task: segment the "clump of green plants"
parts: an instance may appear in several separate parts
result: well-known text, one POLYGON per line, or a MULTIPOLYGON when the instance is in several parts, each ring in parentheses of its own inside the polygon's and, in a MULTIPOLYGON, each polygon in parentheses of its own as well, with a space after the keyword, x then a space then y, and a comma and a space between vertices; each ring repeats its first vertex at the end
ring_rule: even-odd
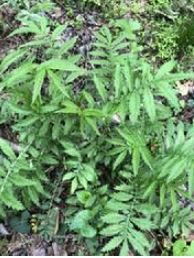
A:
POLYGON ((153 36, 154 38, 154 45, 156 48, 156 56, 161 59, 168 60, 172 58, 176 59, 178 51, 179 47, 178 42, 177 42, 179 37, 178 30, 178 26, 177 26, 173 24, 166 23, 166 21, 165 21, 157 23, 158 27, 155 27, 155 36, 153 36))
MULTIPOLYGON (((142 20, 143 28, 141 32, 141 36, 140 41, 146 46, 148 47, 144 49, 145 55, 152 59, 152 61, 159 63, 165 60, 169 60, 173 58, 179 60, 179 64, 182 68, 187 69, 187 68, 192 69, 192 44, 193 32, 192 25, 194 6, 192 1, 187 1, 157 0, 152 0, 144 3, 143 10, 144 10, 142 14, 137 10, 131 7, 131 11, 133 16, 137 17, 142 20)), ((138 1, 134 1, 132 5, 138 5, 138 1)))
POLYGON ((0 72, 1 76, 0 93, 7 96, 6 102, 11 117, 9 117, 13 134, 17 134, 18 145, 22 148, 15 152, 9 142, 1 137, 0 142, 0 155, 1 159, 0 180, 0 214, 5 217, 8 211, 29 210, 34 206, 41 211, 45 202, 50 201, 48 212, 43 211, 49 219, 54 217, 57 221, 55 225, 43 219, 37 231, 47 238, 52 237, 65 225, 64 233, 73 232, 78 240, 89 245, 94 254, 114 254, 127 255, 131 254, 149 255, 157 245, 155 232, 160 231, 172 238, 186 236, 193 227, 190 214, 191 206, 183 207, 181 200, 192 200, 194 182, 193 169, 194 134, 193 125, 185 125, 173 116, 181 111, 175 85, 178 80, 194 78, 193 73, 173 73, 177 63, 173 61, 165 62, 157 71, 145 58, 139 57, 142 48, 138 46, 136 34, 140 27, 138 21, 119 20, 114 23, 99 29, 92 49, 89 54, 90 69, 86 69, 81 66, 82 57, 73 53, 72 49, 76 45, 77 37, 63 40, 62 36, 67 27, 63 25, 52 26, 47 16, 37 15, 23 17, 22 26, 13 31, 10 35, 26 35, 26 42, 16 50, 10 52, 0 63, 0 72), (58 184, 53 184, 53 176, 61 178, 61 188, 56 202, 50 192, 58 192, 58 184), (77 92, 74 86, 83 78, 85 82, 84 87, 77 92), (63 219, 59 224, 59 211, 63 219), (66 205, 62 208, 60 201, 66 205), (92 247, 90 240, 95 243, 92 247), (111 32, 116 29, 118 33, 111 32))
POLYGON ((68 5, 69 12, 71 8, 71 10, 77 10, 81 9, 83 11, 88 11, 86 10, 92 11, 90 10, 97 11, 98 11, 99 15, 100 16, 104 18, 109 18, 120 17, 127 13, 128 9, 129 9, 127 4, 122 0, 110 0, 101 1, 103 0, 86 0, 78 1, 76 0, 72 1, 66 0, 64 1, 64 5, 65 9, 68 5), (99 11, 100 9, 100 13, 99 11))

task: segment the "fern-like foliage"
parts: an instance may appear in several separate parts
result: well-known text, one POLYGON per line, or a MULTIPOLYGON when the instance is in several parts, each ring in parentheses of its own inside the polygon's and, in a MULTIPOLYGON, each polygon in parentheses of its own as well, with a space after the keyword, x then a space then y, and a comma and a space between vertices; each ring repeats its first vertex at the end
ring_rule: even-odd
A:
POLYGON ((129 255, 129 251, 133 248, 136 251, 141 255, 147 255, 152 246, 148 233, 155 228, 155 226, 151 219, 151 215, 157 212, 157 207, 151 206, 142 205, 138 200, 134 201, 133 188, 126 185, 121 185, 116 187, 116 191, 112 194, 111 199, 107 204, 106 208, 108 213, 102 217, 104 223, 109 225, 102 229, 101 233, 103 236, 112 237, 110 241, 103 247, 103 251, 106 252, 110 251, 120 246, 120 255, 125 256, 129 255))
MULTIPOLYGON (((170 61, 156 69, 140 55, 141 48, 137 44, 136 31, 141 26, 135 21, 119 20, 114 24, 105 25, 97 32, 95 41, 89 54, 90 60, 90 67, 87 71, 81 66, 81 55, 75 55, 73 49, 77 42, 76 38, 64 39, 63 34, 66 29, 63 25, 51 26, 50 19, 37 13, 33 15, 28 14, 18 17, 23 24, 10 35, 27 35, 25 43, 7 55, 0 63, 0 91, 7 96, 6 101, 12 132, 17 133, 19 143, 22 147, 18 154, 14 152, 7 141, 0 139, 0 156, 1 160, 0 179, 0 204, 1 214, 8 208, 19 210, 31 207, 32 203, 41 207, 44 198, 52 198, 48 210, 65 203, 65 208, 60 210, 64 215, 65 233, 70 231, 79 235, 79 239, 95 239, 98 243, 106 242, 102 254, 114 252, 127 256, 130 251, 141 255, 148 255, 154 246, 152 235, 155 229, 165 231, 170 237, 187 233, 191 219, 187 207, 180 213, 183 218, 181 224, 177 226, 182 200, 192 199, 193 191, 193 148, 194 140, 192 126, 177 122, 173 115, 178 113, 181 109, 175 85, 177 81, 194 77, 193 73, 173 73, 177 63, 170 61), (60 197, 56 201, 46 193, 56 191, 56 185, 52 183, 55 175, 61 179, 60 197), (75 86, 84 77, 84 88, 75 93, 75 86)), ((46 235, 54 235, 54 223, 41 223, 40 231, 46 235)), ((59 210, 57 207, 52 217, 57 218, 57 230, 59 226, 59 210)))
MULTIPOLYGON (((7 143, 4 139, 0 139, 1 159, 1 171, 0 169, 1 177, 0 191, 1 209, 1 216, 5 215, 5 206, 17 210, 23 210, 27 201, 35 203, 37 205, 39 205, 39 196, 42 195, 48 196, 48 195, 43 188, 42 184, 41 175, 41 171, 36 171, 40 173, 40 177, 33 173, 37 168, 33 165, 35 164, 29 162, 28 158, 29 154, 27 154, 30 147, 30 144, 20 152, 18 156, 16 156, 8 142, 7 143), (24 200, 22 200, 24 196, 24 200)), ((47 180, 44 176, 42 179, 47 180)))

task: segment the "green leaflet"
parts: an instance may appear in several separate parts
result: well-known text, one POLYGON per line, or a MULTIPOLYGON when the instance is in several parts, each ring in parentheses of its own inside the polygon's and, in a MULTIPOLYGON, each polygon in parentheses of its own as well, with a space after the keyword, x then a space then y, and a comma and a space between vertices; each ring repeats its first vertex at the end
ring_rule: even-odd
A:
POLYGON ((118 224, 114 224, 109 226, 108 226, 103 229, 100 233, 105 236, 111 236, 116 235, 121 232, 122 232, 123 226, 118 224))
POLYGON ((106 97, 107 93, 104 85, 100 80, 100 78, 99 80, 95 74, 94 76, 94 82, 97 90, 99 94, 103 101, 107 100, 106 99, 106 97))
POLYGON ((31 73, 36 66, 37 65, 30 63, 32 62, 28 62, 26 63, 25 63, 19 67, 13 70, 6 79, 5 82, 8 87, 13 87, 13 85, 14 85, 19 81, 24 81, 25 77, 26 76, 30 74, 28 73, 31 73))
POLYGON ((39 200, 39 196, 37 192, 34 188, 28 187, 28 193, 30 198, 33 203, 39 206, 40 205, 39 200))
POLYGON ((119 255, 122 256, 128 256, 129 254, 129 247, 128 242, 129 241, 125 240, 124 241, 120 250, 120 251, 119 255))
POLYGON ((59 57, 68 52, 68 50, 72 49, 76 42, 77 38, 75 38, 77 37, 73 38, 64 43, 60 48, 58 52, 58 55, 59 57))
POLYGON ((87 180, 87 181, 91 182, 95 181, 96 177, 96 175, 95 171, 93 167, 87 164, 83 164, 83 170, 84 176, 87 180))
POLYGON ((155 228, 156 226, 150 221, 146 219, 140 218, 132 218, 133 224, 134 222, 136 226, 142 230, 148 230, 148 231, 155 228))
POLYGON ((140 155, 141 157, 139 149, 136 147, 133 149, 132 158, 132 164, 134 175, 137 175, 138 173, 139 168, 140 164, 140 155))
POLYGON ((26 54, 26 50, 20 49, 17 50, 12 52, 10 52, 5 58, 5 60, 4 58, 0 65, 0 69, 1 73, 2 73, 10 67, 8 66, 10 66, 14 63, 20 59, 26 54))
POLYGON ((68 71, 72 72, 77 71, 82 71, 79 67, 72 63, 68 61, 59 59, 53 59, 46 61, 42 63, 41 62, 40 69, 60 70, 63 71, 68 71))
POLYGON ((158 79, 159 79, 163 77, 168 74, 172 71, 176 64, 177 63, 173 60, 169 61, 163 64, 159 69, 156 74, 155 78, 158 79))
POLYGON ((139 116, 140 115, 141 101, 139 93, 137 91, 133 91, 131 95, 130 94, 129 106, 130 116, 132 123, 136 123, 139 116))
POLYGON ((117 158, 116 159, 113 165, 113 169, 115 170, 123 161, 126 157, 128 152, 126 149, 125 151, 121 152, 117 158))
POLYGON ((31 180, 33 179, 28 179, 23 176, 16 174, 16 175, 14 174, 12 175, 11 175, 10 179, 14 185, 19 186, 17 187, 21 187, 32 186, 36 184, 36 181, 31 180))
POLYGON ((161 83, 159 86, 159 94, 167 99, 170 104, 171 105, 176 108, 179 108, 178 97, 177 99, 177 94, 176 90, 171 87, 168 83, 161 83))
POLYGON ((32 103, 34 103, 39 96, 41 99, 41 88, 43 84, 46 72, 45 69, 40 69, 42 70, 37 71, 34 82, 34 85, 32 97, 32 103))
POLYGON ((52 37, 54 41, 55 39, 55 38, 60 36, 66 28, 68 26, 66 25, 59 25, 59 26, 55 28, 55 29, 52 33, 52 37))
POLYGON ((3 152, 8 157, 12 160, 14 160, 16 158, 15 154, 12 149, 9 143, 5 140, 1 138, 0 139, 0 148, 3 152))
POLYGON ((87 123, 87 125, 88 123, 90 127, 94 130, 97 135, 100 135, 100 133, 97 127, 96 121, 95 120, 88 117, 85 117, 85 119, 87 123))
POLYGON ((119 223, 125 220, 125 216, 117 213, 110 213, 112 212, 109 213, 106 215, 102 217, 103 222, 107 223, 108 224, 119 223))
POLYGON ((49 71, 48 72, 49 78, 50 78, 52 82, 54 87, 53 88, 57 87, 56 88, 66 97, 69 98, 69 96, 64 86, 61 82, 61 80, 59 76, 57 76, 57 74, 52 72, 51 70, 49 71))
POLYGON ((132 196, 132 195, 129 194, 124 192, 117 192, 112 194, 112 198, 118 201, 125 202, 126 200, 126 202, 130 200, 131 200, 132 196))
POLYGON ((115 93, 115 97, 118 98, 121 91, 121 84, 122 86, 121 81, 121 69, 120 65, 117 65, 116 67, 114 81, 115 93))
POLYGON ((121 236, 118 236, 114 237, 104 246, 102 250, 103 252, 107 252, 112 250, 119 246, 123 240, 121 236))
POLYGON ((37 35, 42 33, 38 26, 34 23, 33 22, 29 22, 28 25, 29 26, 19 28, 13 31, 10 35, 11 37, 19 34, 27 34, 32 33, 37 34, 37 35))
POLYGON ((173 166, 172 167, 168 173, 169 173, 168 182, 170 182, 177 178, 178 177, 183 173, 187 163, 188 162, 187 159, 183 159, 179 161, 177 161, 177 163, 173 166))
POLYGON ((194 173, 192 168, 190 169, 189 169, 188 173, 188 177, 189 191, 189 195, 191 198, 194 191, 194 173))
POLYGON ((156 116, 156 113, 154 100, 153 95, 151 91, 148 87, 145 87, 143 91, 143 93, 144 105, 147 113, 151 120, 152 121, 154 121, 156 116))
POLYGON ((15 210, 23 210, 24 208, 24 207, 18 199, 17 201, 17 199, 14 195, 14 194, 10 188, 5 188, 7 189, 3 191, 0 195, 1 201, 7 206, 15 210))

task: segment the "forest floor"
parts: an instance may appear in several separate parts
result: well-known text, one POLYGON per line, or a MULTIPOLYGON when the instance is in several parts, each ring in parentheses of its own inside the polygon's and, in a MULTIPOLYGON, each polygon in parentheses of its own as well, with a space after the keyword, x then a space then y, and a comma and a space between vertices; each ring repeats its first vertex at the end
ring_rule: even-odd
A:
MULTIPOLYGON (((65 235, 64 238, 60 239, 61 236, 56 236, 56 239, 46 239, 32 231, 38 222, 35 218, 34 221, 30 214, 25 222, 18 220, 18 216, 14 214, 15 223, 10 223, 9 218, 0 224, 0 251, 1 255, 18 256, 56 256, 77 255, 88 254, 86 248, 82 246, 73 233, 65 235), (21 233, 21 227, 17 232, 18 226, 29 228, 30 233, 21 233)), ((63 35, 63 39, 65 42, 68 38, 77 37, 77 41, 76 45, 73 49, 73 54, 80 54, 82 57, 81 65, 85 68, 89 68, 89 52, 95 39, 95 32, 107 22, 107 18, 103 17, 96 8, 88 9, 76 10, 71 18, 68 16, 66 6, 60 1, 54 1, 56 5, 52 11, 46 12, 47 17, 55 22, 62 24, 69 24, 68 28, 63 35)), ((5 1, 1 8, 0 2, 0 60, 4 58, 9 51, 13 49, 17 49, 20 45, 26 42, 26 36, 15 36, 10 38, 9 34, 21 24, 17 21, 17 16, 20 11, 28 11, 22 6, 20 10, 13 5, 5 1)), ((150 36, 146 37, 147 33, 152 30, 152 18, 148 16, 146 8, 147 1, 143 0, 138 2, 137 6, 133 5, 133 8, 123 15, 122 18, 127 19, 138 19, 144 23, 143 28, 139 35, 146 34, 141 41, 142 45, 144 42, 146 46, 145 57, 150 56, 150 48, 153 52, 158 51, 155 60, 151 60, 154 66, 158 66, 163 61, 160 55, 163 50, 159 44, 155 43, 150 46, 151 42, 150 36), (149 20, 149 24, 145 23, 149 20)), ((176 84, 179 94, 179 99, 181 102, 183 109, 178 115, 177 119, 186 123, 192 123, 194 116, 194 82, 191 80, 186 80, 176 84)), ((0 123, 0 136, 19 148, 18 144, 18 135, 11 130, 11 125, 9 123, 0 123)), ((188 68, 182 60, 188 57, 189 53, 184 56, 179 57, 178 54, 175 59, 186 69, 193 70, 194 61, 188 68)), ((74 86, 74 90, 77 94, 84 86, 85 80, 83 79, 77 81, 74 86)), ((161 237, 161 244, 168 250, 170 243, 170 239, 161 237)), ((165 16, 157 11, 154 17, 165 16)), ((161 253, 158 247, 153 254, 161 253)), ((1 102, 6 96, 0 95, 1 102)), ((193 236, 191 232, 189 241, 192 241, 193 236)), ((167 37, 170 37, 170 32, 167 30, 167 37)), ((171 23, 170 13, 167 18, 171 23)), ((168 48, 171 43, 168 42, 168 48)), ((154 18, 158 21, 159 18, 154 18)), ((61 202, 58 208, 60 209, 61 202)), ((61 216, 60 213, 56 216, 61 216)), ((4 119, 3 116, 0 121, 4 119)))

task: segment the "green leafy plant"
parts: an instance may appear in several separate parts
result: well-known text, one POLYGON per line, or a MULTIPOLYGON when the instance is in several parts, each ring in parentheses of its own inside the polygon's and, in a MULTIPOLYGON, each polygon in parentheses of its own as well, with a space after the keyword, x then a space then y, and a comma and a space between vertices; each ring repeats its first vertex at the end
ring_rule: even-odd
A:
POLYGON ((65 226, 65 233, 72 232, 80 239, 88 243, 94 239, 97 252, 105 254, 114 252, 127 255, 131 252, 135 254, 148 255, 157 243, 152 237, 156 230, 160 230, 170 237, 187 235, 191 224, 190 207, 182 209, 182 201, 192 200, 193 188, 193 148, 194 138, 192 125, 184 125, 174 117, 182 110, 177 96, 176 81, 194 78, 193 73, 175 73, 177 62, 170 60, 156 70, 141 54, 142 47, 137 44, 136 32, 141 28, 137 21, 117 20, 115 24, 111 23, 98 31, 89 56, 89 70, 82 68, 82 56, 73 54, 77 38, 64 39, 62 36, 67 27, 63 25, 53 25, 47 17, 36 13, 35 15, 26 15, 18 17, 23 24, 10 35, 23 35, 25 42, 18 49, 11 52, 0 62, 1 81, 0 86, 1 93, 7 96, 6 101, 12 133, 18 135, 17 142, 21 149, 15 152, 8 141, 2 138, 0 142, 1 155, 0 206, 2 215, 6 216, 7 206, 13 210, 31 209, 33 203, 44 211, 41 217, 38 232, 48 239, 54 238, 60 230, 60 223, 62 219, 65 226), (84 79, 84 87, 77 92, 75 85, 84 79), (60 178, 60 186, 54 183, 56 178, 60 178))
POLYGON ((112 250, 121 245, 120 254, 121 256, 128 255, 131 247, 140 254, 144 255, 148 254, 150 249, 152 248, 152 244, 150 240, 148 240, 148 233, 155 228, 154 224, 151 220, 151 215, 157 212, 157 208, 153 206, 147 206, 140 203, 138 199, 135 195, 134 189, 126 184, 115 187, 117 191, 112 194, 111 199, 107 204, 106 208, 108 213, 102 217, 104 223, 109 225, 102 229, 101 234, 107 237, 112 237, 110 241, 103 247, 103 252, 107 252, 112 250))
POLYGON ((193 256, 194 252, 194 242, 192 241, 190 245, 187 245, 186 241, 182 239, 177 240, 174 244, 173 242, 173 256, 193 256))

